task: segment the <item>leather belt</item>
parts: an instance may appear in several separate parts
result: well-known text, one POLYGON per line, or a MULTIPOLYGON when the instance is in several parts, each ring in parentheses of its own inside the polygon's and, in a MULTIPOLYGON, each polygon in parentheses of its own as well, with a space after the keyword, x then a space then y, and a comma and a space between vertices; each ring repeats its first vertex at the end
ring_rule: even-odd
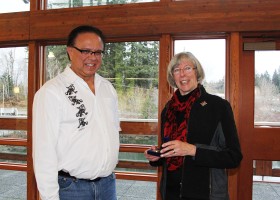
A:
POLYGON ((70 175, 70 174, 61 170, 58 172, 59 177, 60 176, 61 176, 74 179, 77 180, 81 180, 91 182, 96 182, 100 180, 102 178, 100 177, 99 177, 95 179, 92 180, 88 179, 80 179, 70 175))

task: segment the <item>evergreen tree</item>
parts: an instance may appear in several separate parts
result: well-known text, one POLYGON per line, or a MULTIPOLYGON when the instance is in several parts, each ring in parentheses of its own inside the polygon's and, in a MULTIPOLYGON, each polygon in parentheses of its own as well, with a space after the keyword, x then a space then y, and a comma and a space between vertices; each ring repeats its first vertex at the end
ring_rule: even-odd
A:
POLYGON ((272 82, 278 89, 279 92, 280 90, 280 66, 278 69, 278 72, 275 70, 272 77, 272 82))
POLYGON ((267 81, 267 82, 271 82, 270 76, 268 72, 266 70, 264 74, 261 74, 260 78, 267 81))

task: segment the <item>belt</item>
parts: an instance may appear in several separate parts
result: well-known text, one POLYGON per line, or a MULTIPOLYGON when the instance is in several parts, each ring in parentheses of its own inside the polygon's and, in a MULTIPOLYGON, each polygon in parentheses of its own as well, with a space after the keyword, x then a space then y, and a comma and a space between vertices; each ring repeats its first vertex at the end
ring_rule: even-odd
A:
POLYGON ((81 180, 91 182, 96 182, 100 180, 102 178, 100 177, 99 177, 95 179, 91 180, 92 179, 81 179, 77 178, 74 176, 72 176, 68 173, 61 170, 58 172, 59 177, 60 176, 71 178, 77 180, 81 180))

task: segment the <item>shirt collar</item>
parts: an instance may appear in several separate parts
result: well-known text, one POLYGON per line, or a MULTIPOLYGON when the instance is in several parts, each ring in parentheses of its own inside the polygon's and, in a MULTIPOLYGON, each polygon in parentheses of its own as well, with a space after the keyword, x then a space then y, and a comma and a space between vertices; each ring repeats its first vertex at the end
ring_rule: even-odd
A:
MULTIPOLYGON (((87 85, 85 81, 74 72, 71 68, 67 66, 64 71, 63 75, 65 76, 66 80, 69 84, 71 84, 77 81, 79 81, 86 85, 87 85)), ((97 88, 100 84, 101 78, 99 74, 95 73, 95 79, 94 77, 95 84, 95 88, 97 88)))

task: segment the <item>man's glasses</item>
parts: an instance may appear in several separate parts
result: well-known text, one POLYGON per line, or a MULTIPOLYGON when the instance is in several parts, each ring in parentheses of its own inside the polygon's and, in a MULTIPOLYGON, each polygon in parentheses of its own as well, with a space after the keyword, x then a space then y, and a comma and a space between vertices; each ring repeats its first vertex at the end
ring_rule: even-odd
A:
POLYGON ((104 51, 101 50, 93 51, 85 49, 80 49, 74 46, 71 46, 74 48, 78 51, 84 56, 95 55, 97 57, 102 57, 102 56, 104 52, 104 51))
POLYGON ((172 75, 179 75, 182 70, 184 74, 190 74, 195 68, 196 70, 196 67, 186 66, 185 67, 181 69, 182 68, 178 68, 178 67, 173 69, 172 73, 174 74, 172 75))

